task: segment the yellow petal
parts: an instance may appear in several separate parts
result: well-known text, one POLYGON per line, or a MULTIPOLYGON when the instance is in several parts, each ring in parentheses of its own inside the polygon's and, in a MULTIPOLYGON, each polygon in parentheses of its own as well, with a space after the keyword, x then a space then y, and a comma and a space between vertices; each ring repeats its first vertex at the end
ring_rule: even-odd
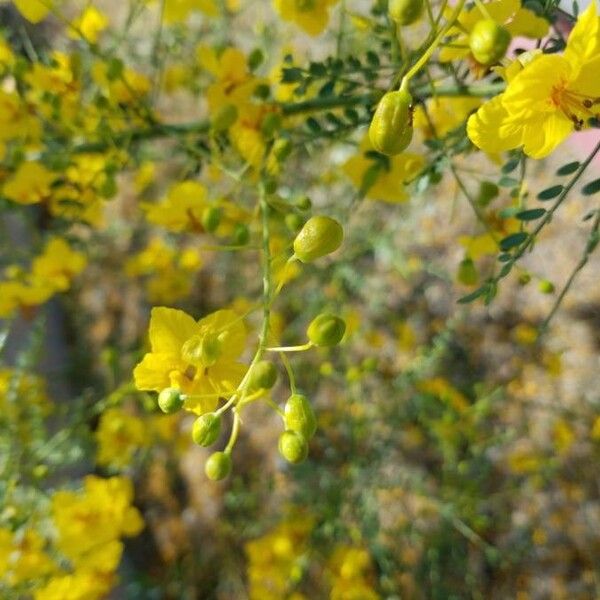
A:
POLYGON ((152 309, 149 330, 149 336, 152 350, 155 353, 171 354, 179 357, 183 345, 188 339, 199 332, 198 323, 190 316, 181 310, 162 307, 156 307, 152 309))
POLYGON ((43 20, 47 16, 50 11, 52 3, 50 0, 47 2, 43 3, 39 0, 12 0, 18 10, 26 19, 32 23, 37 23, 43 20))
POLYGON ((520 9, 515 15, 511 21, 507 26, 507 28, 513 37, 522 36, 534 39, 538 39, 546 36, 549 29, 549 24, 547 20, 536 15, 533 11, 526 9, 520 9))
POLYGON ((137 389, 151 391, 151 390, 159 392, 171 385, 169 374, 181 367, 181 363, 176 355, 163 353, 147 353, 139 364, 134 368, 134 380, 137 389))
POLYGON ((246 340, 246 329, 244 323, 239 314, 232 310, 224 309, 215 312, 202 319, 197 323, 201 334, 209 332, 218 334, 219 338, 222 343, 222 347, 221 359, 235 360, 244 351, 246 340))
POLYGON ((560 112, 557 112, 546 117, 540 122, 536 122, 526 126, 523 133, 524 151, 528 156, 536 159, 540 159, 547 156, 573 132, 574 127, 573 122, 560 112))
POLYGON ((597 15, 596 0, 592 0, 584 12, 580 14, 576 24, 571 32, 567 41, 567 46, 564 54, 565 58, 574 65, 582 63, 595 57, 600 51, 600 20, 597 15))
POLYGON ((520 132, 516 129, 508 131, 502 129, 503 122, 507 117, 507 113, 502 102, 502 95, 500 95, 482 105, 477 112, 470 117, 467 123, 467 134, 471 141, 479 148, 490 153, 496 153, 519 147, 522 144, 520 132))

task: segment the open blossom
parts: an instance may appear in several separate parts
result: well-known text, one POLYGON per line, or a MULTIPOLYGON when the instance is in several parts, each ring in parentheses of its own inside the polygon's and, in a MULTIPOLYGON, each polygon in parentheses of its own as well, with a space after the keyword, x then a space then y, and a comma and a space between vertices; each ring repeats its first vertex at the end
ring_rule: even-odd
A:
POLYGON ((236 389, 248 367, 236 361, 244 349, 246 338, 246 329, 238 314, 231 310, 219 310, 198 321, 180 310, 163 307, 157 307, 152 310, 149 331, 151 350, 136 367, 134 373, 136 387, 141 390, 151 390, 159 392, 168 387, 179 388, 188 396, 184 408, 200 414, 214 410, 217 404, 219 395, 231 393, 236 389))
POLYGON ((584 128, 588 120, 600 114, 600 19, 597 14, 596 4, 592 2, 579 19, 569 37, 564 54, 538 54, 512 77, 508 70, 508 84, 505 92, 487 102, 469 119, 467 129, 468 136, 475 145, 487 152, 494 153, 521 147, 528 156, 538 159, 547 156, 574 131, 584 128))

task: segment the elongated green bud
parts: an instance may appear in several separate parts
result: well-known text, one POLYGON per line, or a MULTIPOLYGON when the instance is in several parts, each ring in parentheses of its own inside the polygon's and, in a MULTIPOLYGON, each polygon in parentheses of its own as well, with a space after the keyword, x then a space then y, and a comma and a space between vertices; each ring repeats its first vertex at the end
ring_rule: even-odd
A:
POLYGON ((306 440, 299 432, 288 430, 281 434, 279 441, 278 448, 281 455, 285 460, 293 464, 297 464, 304 461, 308 454, 308 445, 306 440))
POLYGON ((214 413, 209 413, 199 416, 194 423, 192 431, 192 438, 195 443, 206 448, 216 442, 220 434, 221 426, 221 417, 214 413))
POLYGON ((389 0, 388 7, 388 11, 390 18, 400 25, 403 26, 408 26, 418 21, 423 11, 423 0, 389 0))
POLYGON ((172 414, 179 411, 182 407, 184 403, 180 390, 173 388, 166 388, 159 393, 158 400, 158 405, 163 412, 167 414, 172 414))
POLYGON ((504 57, 511 41, 511 34, 507 29, 492 19, 482 19, 476 23, 471 32, 469 38, 469 46, 474 57, 481 65, 488 66, 497 63, 504 57))
POLYGON ((201 221, 204 228, 207 232, 212 233, 217 229, 221 221, 222 215, 222 211, 220 207, 214 206, 210 206, 205 209, 202 213, 201 221))
POLYGON ((387 93, 381 98, 369 127, 369 136, 371 143, 375 150, 383 154, 391 156, 398 154, 407 148, 411 141, 413 133, 412 122, 412 96, 405 89, 387 93))
POLYGON ((296 237, 293 246, 296 257, 302 262, 309 263, 317 259, 333 252, 339 248, 343 240, 344 235, 342 226, 336 220, 326 216, 312 216, 304 225, 296 237))
POLYGON ((294 394, 287 400, 284 411, 284 418, 286 429, 298 432, 307 440, 311 440, 316 431, 317 425, 316 417, 313 409, 309 401, 304 395, 298 394, 294 394))
POLYGON ((271 361, 262 360, 253 366, 249 377, 248 388, 249 392, 257 391, 260 389, 270 389, 275 385, 278 374, 276 367, 271 361))
POLYGON ((207 460, 205 464, 205 472, 208 478, 214 481, 218 481, 227 477, 231 473, 232 463, 231 457, 228 453, 222 452, 214 452, 207 460))
POLYGON ((332 346, 339 344, 345 334, 346 326, 344 320, 337 316, 332 314, 328 314, 324 313, 317 316, 310 324, 307 330, 307 334, 309 339, 314 345, 323 347, 332 346))

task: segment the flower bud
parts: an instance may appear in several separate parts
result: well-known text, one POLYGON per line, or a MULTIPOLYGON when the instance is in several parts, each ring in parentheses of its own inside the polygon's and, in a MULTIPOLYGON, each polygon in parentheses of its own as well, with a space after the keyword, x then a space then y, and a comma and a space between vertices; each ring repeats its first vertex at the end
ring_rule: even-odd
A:
POLYGON ((275 385, 278 375, 277 369, 273 363, 269 361, 263 360, 253 366, 249 378, 248 385, 248 389, 250 392, 257 391, 261 389, 270 389, 275 385))
POLYGON ((193 441, 200 446, 207 447, 216 442, 220 434, 221 426, 221 417, 215 413, 206 413, 197 418, 193 425, 192 434, 193 441))
POLYGON ((287 400, 284 411, 284 419, 286 429, 300 433, 306 440, 310 440, 314 436, 317 426, 317 420, 313 409, 309 401, 304 395, 298 394, 294 394, 287 400))
POLYGON ((406 91, 400 90, 387 93, 381 98, 369 127, 369 136, 371 143, 375 150, 383 154, 391 156, 398 154, 407 148, 411 141, 413 133, 412 122, 412 96, 406 91))
POLYGON ((390 18, 401 26, 407 26, 416 22, 421 16, 423 9, 423 0, 389 0, 388 11, 390 18))
POLYGON ((235 227, 234 233, 233 234, 233 238, 235 245, 244 246, 249 242, 250 238, 250 232, 247 226, 242 223, 238 223, 235 227))
POLYGON ((227 104, 219 109, 214 116, 211 123, 213 130, 218 132, 225 131, 234 124, 238 116, 238 110, 233 104, 227 104))
POLYGON ((166 388, 159 393, 158 400, 158 405, 163 412, 167 414, 172 414, 180 410, 184 403, 180 390, 175 388, 166 388))
POLYGON ((214 206, 210 206, 203 210, 201 219, 202 225, 207 232, 212 233, 217 229, 221 221, 222 215, 222 211, 220 207, 214 206))
POLYGON ((298 464, 305 460, 308 454, 308 445, 306 439, 298 432, 290 430, 287 430, 282 433, 279 439, 278 449, 282 457, 287 461, 293 464, 298 464))
POLYGON ((228 453, 222 452, 214 452, 207 460, 205 464, 205 473, 208 478, 214 481, 218 481, 227 477, 231 471, 232 465, 231 457, 228 453))
POLYGON ((297 233, 302 227, 304 223, 304 219, 299 215, 295 213, 288 213, 285 217, 285 224, 289 231, 293 233, 297 233))
POLYGON ((307 330, 307 335, 309 339, 314 345, 323 347, 334 346, 340 343, 345 333, 346 325, 343 319, 333 314, 324 313, 317 316, 310 324, 307 330))
POLYGON ((476 284, 478 280, 478 273, 472 259, 467 257, 461 261, 458 268, 457 277, 458 281, 463 284, 468 286, 476 284))
POLYGON ((309 263, 338 249, 343 241, 343 227, 335 220, 326 216, 313 216, 306 222, 301 230, 295 238, 293 246, 296 257, 303 263, 309 263))
POLYGON ((469 39, 469 46, 474 57, 481 65, 488 66, 497 63, 504 57, 511 41, 511 34, 507 29, 492 19, 482 19, 476 23, 471 31, 469 39))
POLYGON ((541 293, 546 294, 550 294, 554 293, 555 289, 554 285, 551 281, 547 280, 541 280, 538 285, 538 288, 541 293))

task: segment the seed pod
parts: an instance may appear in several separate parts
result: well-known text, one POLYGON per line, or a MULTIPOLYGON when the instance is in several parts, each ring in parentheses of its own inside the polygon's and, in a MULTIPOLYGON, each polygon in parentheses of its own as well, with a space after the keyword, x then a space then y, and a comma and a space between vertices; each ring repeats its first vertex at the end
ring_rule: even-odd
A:
POLYGON ((405 150, 411 142, 413 133, 412 122, 412 96, 405 89, 387 93, 381 98, 369 127, 369 136, 371 143, 375 150, 383 154, 391 156, 398 154, 405 150))
POLYGON ((231 471, 232 465, 231 457, 228 453, 222 452, 214 452, 207 460, 205 464, 205 472, 208 478, 214 481, 218 481, 227 477, 231 471))
POLYGON ((421 16, 423 9, 423 0, 389 0, 388 8, 388 12, 391 19, 401 26, 407 26, 416 22, 421 16))
POLYGON ((172 414, 178 412, 182 407, 184 403, 180 390, 175 388, 166 388, 161 391, 158 397, 158 405, 163 412, 167 414, 172 414))
POLYGON ((294 394, 287 400, 284 411, 284 418, 286 429, 300 433, 306 440, 311 440, 316 431, 317 425, 316 417, 313 409, 309 401, 304 395, 298 394, 294 394))
POLYGON ((326 216, 313 216, 306 222, 301 230, 295 238, 293 246, 296 257, 303 263, 309 263, 317 259, 333 252, 339 248, 343 240, 343 227, 335 220, 326 216))
POLYGON ((222 211, 220 207, 214 206, 210 206, 203 210, 201 219, 202 225, 207 232, 212 233, 217 229, 221 221, 222 215, 222 211))
POLYGON ((504 57, 511 41, 511 34, 507 29, 492 19, 482 19, 476 23, 471 32, 469 39, 469 46, 474 57, 481 65, 488 66, 497 63, 504 57))
POLYGON ((195 443, 206 448, 216 442, 219 436, 221 428, 221 417, 215 413, 209 413, 199 416, 194 423, 192 431, 192 438, 195 443))
POLYGON ((270 389, 275 385, 278 374, 276 367, 272 362, 264 360, 259 362, 253 366, 249 378, 248 387, 248 391, 257 391, 260 389, 270 389))
POLYGON ((345 333, 346 327, 344 320, 337 316, 332 314, 325 313, 317 316, 310 324, 307 330, 307 335, 309 339, 314 345, 322 347, 334 346, 340 343, 345 333))
POLYGON ((305 438, 298 432, 290 430, 287 430, 280 435, 278 448, 281 455, 285 460, 293 464, 297 464, 305 460, 308 454, 308 445, 305 438))

